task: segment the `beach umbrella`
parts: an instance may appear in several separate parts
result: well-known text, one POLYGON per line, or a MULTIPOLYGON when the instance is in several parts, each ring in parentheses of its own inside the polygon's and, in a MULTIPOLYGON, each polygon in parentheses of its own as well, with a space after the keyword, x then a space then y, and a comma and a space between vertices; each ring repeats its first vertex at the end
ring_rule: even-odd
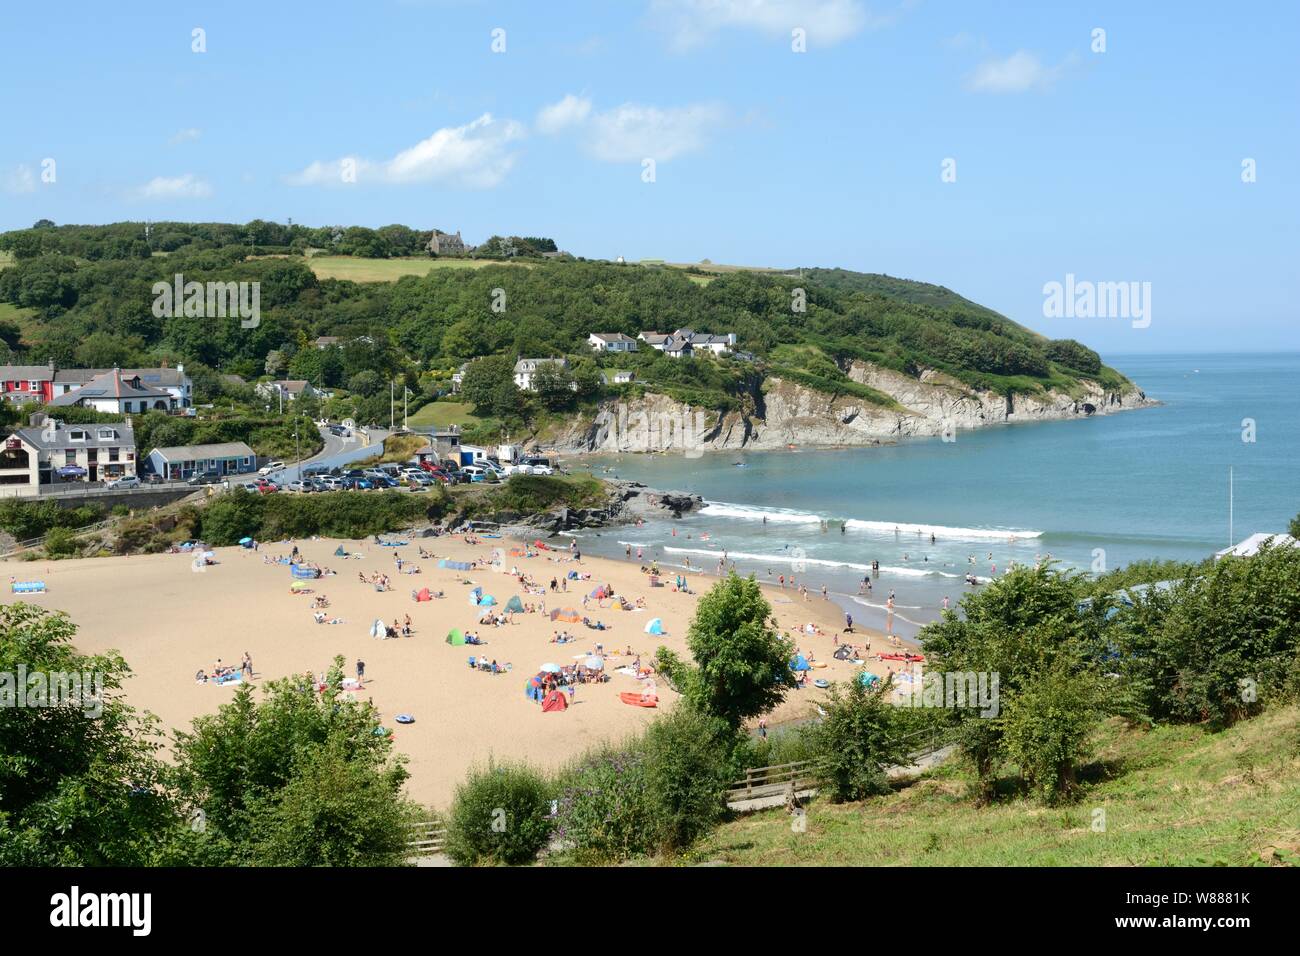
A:
POLYGON ((469 593, 469 603, 472 605, 477 606, 480 602, 482 591, 481 587, 473 587, 469 593))
POLYGON ((253 543, 253 538, 246 536, 238 540, 238 544, 245 546, 249 545, 253 543))
POLYGON ((592 655, 585 658, 583 662, 584 666, 591 669, 601 669, 604 665, 604 659, 601 657, 596 655, 592 655))
POLYGON ((546 663, 541 666, 540 670, 544 673, 558 673, 562 671, 562 669, 560 665, 552 663, 546 663))

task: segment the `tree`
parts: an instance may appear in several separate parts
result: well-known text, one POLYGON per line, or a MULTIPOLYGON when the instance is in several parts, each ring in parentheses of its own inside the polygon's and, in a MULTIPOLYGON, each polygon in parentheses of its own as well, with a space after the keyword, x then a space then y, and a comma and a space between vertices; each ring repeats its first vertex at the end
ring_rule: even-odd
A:
POLYGON ((645 785, 658 849, 672 851, 685 849, 710 830, 723 816, 728 785, 734 778, 731 756, 738 741, 737 734, 722 719, 702 713, 684 699, 668 714, 650 724, 645 737, 645 785))
POLYGON ((1101 699, 1108 689, 1097 674, 1078 673, 1059 663, 1030 679, 1008 703, 1005 726, 1008 757, 1018 764, 1022 775, 1035 794, 1045 803, 1052 804, 1069 798, 1076 788, 1076 767, 1088 754, 1088 741, 1105 712, 1101 699))
POLYGON ((269 682, 263 686, 264 700, 256 703, 247 684, 215 714, 195 719, 192 732, 177 734, 180 795, 205 822, 203 845, 195 852, 212 854, 238 865, 395 865, 404 861, 406 829, 414 810, 401 793, 407 774, 404 758, 393 756, 391 736, 375 733, 380 721, 372 705, 352 702, 342 697, 343 657, 335 657, 320 693, 309 674, 269 682))
POLYGON ((462 381, 461 392, 466 401, 475 405, 476 415, 497 415, 503 408, 508 411, 517 401, 517 390, 513 378, 513 364, 506 356, 488 356, 469 363, 462 381))
POLYGON ((380 375, 372 370, 364 370, 353 375, 348 381, 348 391, 363 397, 371 397, 377 394, 382 387, 383 381, 380 375))
POLYGON ((1300 513, 1290 521, 1288 528, 1288 532, 1293 538, 1300 539, 1300 513))
POLYGON ((733 728, 738 728, 745 719, 767 712, 784 698, 790 678, 789 664, 794 650, 792 642, 780 636, 768 623, 771 609, 753 577, 741 578, 732 571, 700 599, 686 642, 695 661, 688 692, 700 711, 720 718, 733 728))
POLYGON ((861 680, 853 679, 844 691, 840 685, 833 685, 822 708, 826 713, 821 723, 814 726, 811 732, 817 771, 835 801, 859 800, 889 791, 886 767, 906 762, 906 747, 901 744, 895 729, 894 710, 888 699, 894 690, 891 678, 868 687, 861 680))
POLYGON ((19 602, 0 607, 0 866, 141 866, 156 863, 182 823, 167 787, 167 770, 156 755, 160 745, 156 720, 124 704, 119 691, 130 670, 119 654, 83 655, 71 646, 76 629, 66 615, 19 602), (90 677, 89 696, 54 706, 50 696, 35 706, 33 675, 56 682, 58 674, 90 677), (94 678, 101 680, 99 704, 94 698, 94 678), (23 688, 14 685, 20 673, 29 679, 23 688), (28 706, 18 706, 21 691, 28 706))
POLYGON ((572 405, 574 396, 573 387, 573 378, 567 369, 558 362, 544 362, 539 364, 531 379, 531 385, 543 407, 554 412, 572 405))

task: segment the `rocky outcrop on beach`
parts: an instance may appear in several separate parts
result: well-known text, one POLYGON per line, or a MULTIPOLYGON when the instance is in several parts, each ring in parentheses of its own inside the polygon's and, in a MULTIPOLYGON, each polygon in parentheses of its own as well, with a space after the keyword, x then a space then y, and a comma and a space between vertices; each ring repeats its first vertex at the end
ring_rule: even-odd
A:
POLYGON ((748 397, 745 410, 721 414, 692 407, 661 394, 647 394, 635 400, 604 403, 594 417, 574 424, 554 441, 559 451, 571 453, 616 452, 668 452, 702 453, 706 451, 776 449, 790 446, 858 446, 888 443, 907 437, 958 436, 961 431, 1002 424, 1083 418, 1155 405, 1137 385, 1111 391, 1092 381, 1080 381, 1074 390, 1008 395, 973 388, 939 371, 927 370, 915 377, 868 363, 854 361, 845 370, 850 379, 890 397, 895 404, 889 408, 852 395, 833 396, 772 375, 748 397))
POLYGON ((526 516, 511 512, 501 512, 489 517, 512 533, 523 534, 554 533, 634 522, 639 519, 667 516, 678 517, 703 505, 703 497, 690 493, 652 489, 639 482, 605 478, 604 483, 608 491, 608 501, 603 507, 583 508, 562 507, 526 516))

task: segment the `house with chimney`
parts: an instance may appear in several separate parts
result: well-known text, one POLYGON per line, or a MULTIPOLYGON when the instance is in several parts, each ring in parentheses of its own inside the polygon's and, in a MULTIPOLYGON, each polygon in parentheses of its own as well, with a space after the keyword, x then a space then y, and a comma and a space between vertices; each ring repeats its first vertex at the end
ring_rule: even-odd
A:
POLYGON ((588 338, 589 345, 597 352, 612 353, 633 352, 638 350, 637 340, 619 332, 614 333, 591 333, 588 338))
POLYGON ((92 376, 85 384, 76 385, 47 402, 47 407, 83 407, 106 413, 117 414, 141 413, 152 410, 175 411, 180 409, 179 400, 171 391, 147 385, 138 373, 127 374, 118 368, 92 376))
POLYGON ((449 255, 453 256, 466 255, 472 248, 464 243, 459 230, 453 235, 434 229, 430 239, 426 246, 427 251, 434 255, 449 255))

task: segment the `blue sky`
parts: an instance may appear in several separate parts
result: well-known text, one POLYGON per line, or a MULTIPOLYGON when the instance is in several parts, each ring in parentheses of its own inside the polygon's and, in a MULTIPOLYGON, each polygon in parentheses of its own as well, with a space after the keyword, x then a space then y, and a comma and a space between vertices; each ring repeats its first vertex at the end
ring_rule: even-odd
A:
POLYGON ((937 282, 1054 337, 1075 337, 1105 352, 1299 349, 1300 75, 1293 66, 1300 15, 1293 3, 1058 3, 819 0, 631 0, 561 3, 418 0, 113 4, 81 1, 51 9, 35 3, 9 6, 0 38, 0 228, 24 227, 44 216, 60 223, 163 219, 436 226, 477 242, 494 233, 551 236, 576 255, 784 266, 838 266, 937 282), (1126 319, 1046 318, 1043 285, 1069 274, 1081 280, 1151 282, 1151 324, 1137 329, 1126 319), (791 51, 794 28, 805 30, 807 53, 791 51), (940 181, 945 159, 956 160, 956 182, 940 181), (1256 182, 1241 182, 1245 158, 1256 161, 1256 182), (1095 28, 1105 29, 1105 53, 1092 51, 1095 28), (206 52, 193 52, 195 27, 204 30, 206 52), (645 158, 654 159, 654 182, 642 181, 645 158), (54 159, 54 183, 41 180, 46 159, 54 159), (492 51, 495 29, 504 30, 504 52, 492 51))

